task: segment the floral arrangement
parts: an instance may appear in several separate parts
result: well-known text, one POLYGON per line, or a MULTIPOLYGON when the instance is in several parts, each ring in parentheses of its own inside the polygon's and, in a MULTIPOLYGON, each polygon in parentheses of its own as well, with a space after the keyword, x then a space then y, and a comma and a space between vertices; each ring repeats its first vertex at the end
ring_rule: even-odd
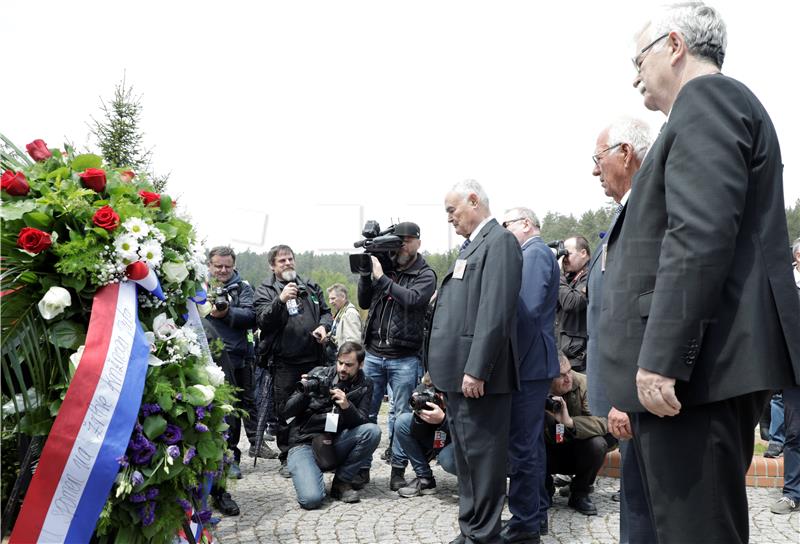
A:
MULTIPOLYGON (((146 179, 128 170, 104 165, 101 156, 77 153, 67 145, 64 150, 50 148, 40 139, 27 145, 29 158, 0 134, 5 143, 0 154, 2 181, 0 292, 2 296, 3 450, 21 438, 47 435, 81 359, 94 295, 101 287, 153 274, 160 279, 163 299, 141 288, 138 293, 139 318, 151 348, 140 411, 125 454, 118 459, 120 471, 94 531, 101 540, 132 542, 171 542, 186 520, 188 511, 198 521, 207 522, 211 512, 201 508, 203 492, 212 477, 223 483, 228 463, 226 414, 233 411, 234 398, 221 370, 211 360, 203 333, 185 317, 188 303, 201 292, 207 270, 204 252, 189 221, 178 213, 170 196, 153 192, 146 179)), ((21 460, 10 466, 4 456, 4 503, 21 460)))

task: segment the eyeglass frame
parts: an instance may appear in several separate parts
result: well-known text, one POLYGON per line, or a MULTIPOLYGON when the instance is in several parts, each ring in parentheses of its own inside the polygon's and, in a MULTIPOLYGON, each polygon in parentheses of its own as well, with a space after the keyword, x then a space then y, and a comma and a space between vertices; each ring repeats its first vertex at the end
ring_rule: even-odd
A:
POLYGON ((599 160, 600 156, 624 144, 624 142, 620 142, 608 147, 601 151, 592 155, 592 159, 595 165, 599 167, 599 160))
POLYGON ((646 58, 646 53, 650 51, 658 42, 669 36, 669 31, 654 40, 649 44, 642 49, 636 56, 631 59, 637 73, 641 73, 641 67, 645 58, 646 58))
POLYGON ((508 225, 509 225, 516 222, 525 220, 528 218, 524 217, 520 217, 518 218, 502 222, 501 225, 503 228, 507 229, 508 225))

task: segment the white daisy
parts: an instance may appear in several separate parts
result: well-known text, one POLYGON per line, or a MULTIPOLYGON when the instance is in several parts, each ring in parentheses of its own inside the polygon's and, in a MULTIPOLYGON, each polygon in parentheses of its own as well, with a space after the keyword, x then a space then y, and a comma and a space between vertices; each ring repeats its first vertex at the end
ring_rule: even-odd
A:
POLYGON ((139 218, 133 217, 125 221, 122 226, 127 232, 133 235, 138 239, 141 239, 147 236, 150 232, 150 228, 145 221, 139 218))
POLYGON ((131 234, 123 234, 117 238, 114 245, 117 254, 125 264, 139 260, 137 252, 139 249, 139 245, 135 236, 131 234))
POLYGON ((138 253, 142 260, 146 261, 151 267, 156 267, 160 265, 163 256, 161 245, 155 240, 150 239, 143 242, 138 252, 138 253))

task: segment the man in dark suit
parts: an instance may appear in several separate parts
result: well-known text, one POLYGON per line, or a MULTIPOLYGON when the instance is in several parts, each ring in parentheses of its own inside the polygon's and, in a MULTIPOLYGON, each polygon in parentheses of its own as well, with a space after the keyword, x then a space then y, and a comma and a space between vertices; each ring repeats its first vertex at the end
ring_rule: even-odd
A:
MULTIPOLYGON (((621 490, 619 494, 620 508, 620 544, 655 540, 646 500, 646 496, 638 469, 625 471, 626 460, 630 462, 633 456, 630 446, 631 432, 630 421, 627 414, 612 407, 606 396, 604 384, 599 373, 600 368, 598 343, 603 341, 598 335, 606 248, 604 238, 598 245, 589 264, 587 320, 587 371, 590 411, 595 414, 608 414, 608 429, 620 442, 620 451, 622 458, 621 490)), ((602 131, 596 141, 595 153, 592 157, 594 164, 592 175, 598 177, 606 196, 611 197, 617 206, 607 233, 612 230, 619 218, 619 213, 629 197, 633 179, 652 142, 649 126, 641 120, 624 117, 616 120, 602 131)))
POLYGON ((509 445, 509 507, 512 517, 501 533, 504 542, 538 542, 542 523, 546 524, 550 495, 544 492, 547 463, 543 429, 545 414, 545 401, 553 378, 559 376, 559 360, 555 340, 554 323, 559 291, 560 272, 553 253, 540 236, 540 224, 534 212, 526 207, 509 209, 504 215, 502 225, 514 235, 522 248, 522 284, 517 303, 517 349, 521 389, 512 393, 509 445))
POLYGON ((454 226, 456 233, 466 238, 458 257, 444 278, 436 302, 431 326, 428 355, 428 366, 433 383, 447 395, 449 420, 454 446, 460 497, 459 522, 461 533, 453 543, 500 543, 500 518, 504 501, 509 428, 512 391, 518 388, 516 357, 512 340, 516 330, 516 311, 521 282, 522 255, 517 239, 492 218, 486 193, 477 182, 469 180, 458 184, 445 196, 445 206, 449 222, 454 226))
POLYGON ((800 306, 788 267, 787 232, 784 211, 781 156, 777 136, 766 110, 746 86, 720 73, 726 45, 725 26, 714 9, 699 3, 673 5, 647 24, 637 37, 634 86, 642 93, 647 109, 661 111, 670 117, 643 162, 622 217, 609 235, 600 322, 601 373, 612 405, 631 414, 635 454, 649 498, 650 511, 658 542, 747 542, 749 534, 745 474, 752 460, 754 428, 769 391, 800 382, 800 306))

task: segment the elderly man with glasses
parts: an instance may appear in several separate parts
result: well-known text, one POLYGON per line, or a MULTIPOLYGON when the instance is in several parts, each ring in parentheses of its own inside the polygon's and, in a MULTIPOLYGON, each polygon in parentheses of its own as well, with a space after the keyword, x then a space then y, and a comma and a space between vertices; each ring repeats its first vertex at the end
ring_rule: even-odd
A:
POLYGON ((651 19, 637 35, 634 86, 641 93, 646 108, 668 115, 667 123, 645 157, 622 215, 608 235, 599 337, 600 371, 611 404, 631 415, 635 467, 622 468, 641 471, 656 542, 748 542, 749 532, 745 475, 752 461, 755 427, 769 390, 791 387, 800 380, 800 305, 787 263, 790 259, 784 209, 781 154, 776 131, 765 108, 745 85, 720 73, 727 41, 725 25, 716 10, 699 2, 670 5, 651 19))

